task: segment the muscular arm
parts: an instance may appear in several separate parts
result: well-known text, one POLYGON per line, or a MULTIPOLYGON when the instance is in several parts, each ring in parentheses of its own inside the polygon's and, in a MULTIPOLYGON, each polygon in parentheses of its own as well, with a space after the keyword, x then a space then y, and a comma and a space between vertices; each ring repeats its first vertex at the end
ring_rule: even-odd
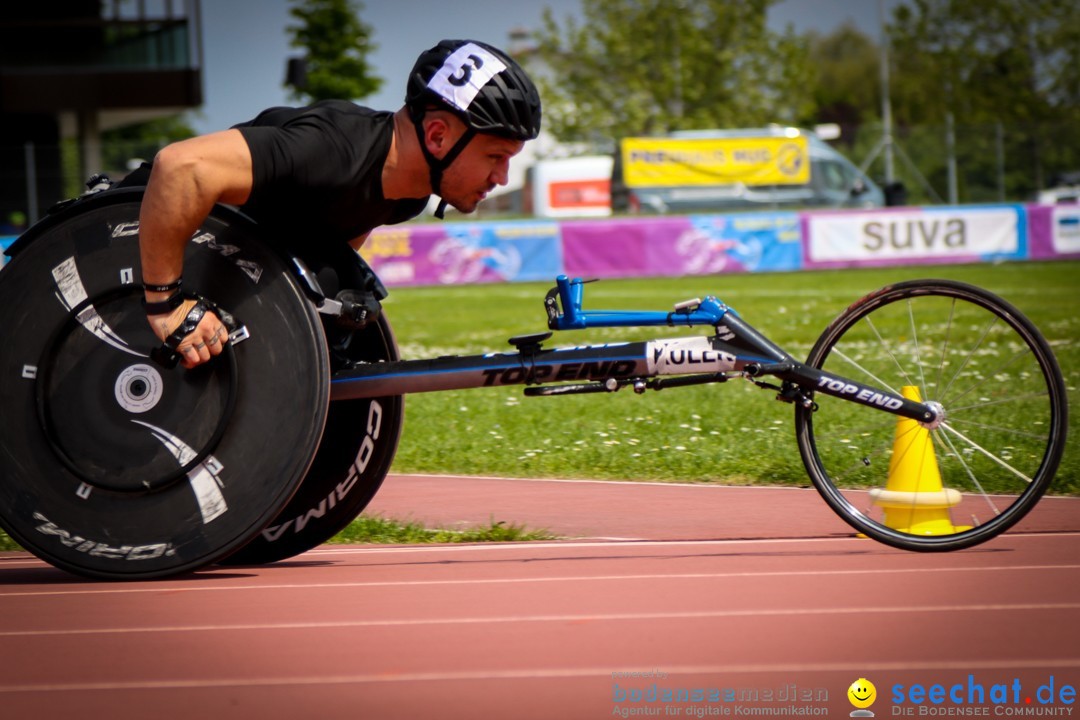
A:
MULTIPOLYGON (((139 235, 143 283, 166 284, 180 278, 186 243, 217 202, 239 205, 246 201, 252 189, 252 163, 249 148, 238 130, 229 130, 174 143, 161 150, 156 157, 141 209, 139 235)), ((168 293, 147 293, 147 300, 162 300, 168 293)))
MULTIPOLYGON (((217 202, 238 205, 246 201, 252 190, 252 163, 249 148, 238 130, 229 130, 172 144, 160 151, 156 157, 141 207, 139 236, 142 279, 145 284, 168 285, 181 277, 186 244, 217 202)), ((178 346, 184 367, 193 367, 220 353, 228 336, 219 319, 209 311, 178 346)), ((148 315, 148 321, 159 339, 164 340, 181 325, 197 301, 186 300, 173 311, 148 315)), ((145 297, 148 302, 165 301, 172 293, 146 290, 145 297)))

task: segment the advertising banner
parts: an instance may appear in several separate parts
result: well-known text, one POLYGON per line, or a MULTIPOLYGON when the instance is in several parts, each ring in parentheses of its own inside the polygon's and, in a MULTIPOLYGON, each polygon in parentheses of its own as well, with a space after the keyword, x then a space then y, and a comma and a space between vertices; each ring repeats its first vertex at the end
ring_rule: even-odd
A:
POLYGON ((472 222, 383 227, 374 231, 361 253, 388 286, 531 281, 549 282, 559 274, 589 278, 685 276, 741 272, 780 272, 800 269, 1061 258, 1080 258, 1080 205, 990 205, 963 207, 918 207, 790 212, 764 212, 542 221, 472 222))
POLYGON ((880 265, 910 263, 960 262, 1002 259, 1024 259, 1027 251, 1026 217, 1020 205, 979 207, 901 208, 888 210, 804 213, 805 267, 840 267, 856 265, 880 265))
POLYGON ((598 179, 572 180, 554 180, 548 185, 547 204, 553 215, 565 212, 599 211, 610 214, 610 178, 598 179))
POLYGON ((632 218, 607 221, 562 223, 566 273, 574 277, 616 277, 702 275, 715 273, 794 270, 801 266, 802 255, 799 216, 795 213, 748 213, 725 215, 701 215, 666 218, 632 218))
POLYGON ((751 137, 745 138, 682 139, 662 138, 626 138, 621 143, 623 178, 628 187, 671 187, 724 185, 738 183, 749 185, 805 184, 810 180, 810 166, 806 139, 802 137, 751 137))
POLYGON ((392 226, 374 230, 360 252, 385 284, 395 285, 450 284, 550 280, 560 273, 563 264, 558 224, 551 222, 505 222, 501 223, 448 223, 436 226, 392 226))
POLYGON ((1066 205, 1031 205, 1026 208, 1029 224, 1030 257, 1033 259, 1080 258, 1080 205, 1066 205))
POLYGON ((690 216, 691 228, 663 249, 666 265, 675 269, 679 275, 696 275, 729 272, 789 271, 799 269, 802 264, 801 224, 797 212, 784 213, 756 213, 690 216))
POLYGON ((613 220, 565 221, 561 223, 565 273, 572 277, 586 277, 607 278, 675 274, 672 268, 653 265, 648 249, 668 243, 690 229, 688 219, 680 217, 651 217, 613 220))

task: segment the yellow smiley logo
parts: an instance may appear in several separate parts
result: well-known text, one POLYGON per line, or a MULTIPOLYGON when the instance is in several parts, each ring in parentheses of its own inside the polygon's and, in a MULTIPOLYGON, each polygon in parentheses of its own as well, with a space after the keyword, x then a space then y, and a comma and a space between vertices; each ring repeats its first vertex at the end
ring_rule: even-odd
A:
POLYGON ((847 691, 848 699, 854 707, 862 709, 867 708, 873 704, 876 698, 876 689, 874 685, 863 677, 851 684, 847 691))

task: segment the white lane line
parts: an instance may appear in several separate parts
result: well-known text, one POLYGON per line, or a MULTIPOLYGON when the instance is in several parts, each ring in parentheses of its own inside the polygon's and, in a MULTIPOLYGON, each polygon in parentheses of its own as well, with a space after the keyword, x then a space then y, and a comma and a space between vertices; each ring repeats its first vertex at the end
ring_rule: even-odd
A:
MULTIPOLYGON (((587 478, 536 478, 508 476, 470 476, 450 474, 405 473, 397 474, 387 474, 384 482, 407 482, 411 480, 455 480, 466 481, 475 480, 523 483, 615 485, 624 485, 654 487, 689 488, 702 488, 714 490, 794 491, 814 495, 814 487, 753 485, 729 485, 706 482, 677 482, 591 479, 587 478)), ((1066 496, 1046 495, 1039 501, 1056 500, 1080 500, 1080 496, 1066 496)))
MULTIPOLYGON (((547 549, 557 550, 583 548, 614 548, 625 549, 639 547, 719 546, 751 544, 836 543, 858 540, 860 544, 865 540, 856 538, 853 533, 830 537, 748 538, 703 540, 698 539, 684 540, 593 539, 586 541, 579 539, 567 541, 530 541, 483 543, 414 544, 410 545, 356 545, 346 546, 322 545, 290 560, 322 554, 349 554, 469 552, 490 552, 547 549)), ((50 565, 24 554, 19 560, 33 561, 45 567, 50 565)), ((871 544, 873 548, 892 550, 883 545, 871 544)), ((1056 533, 1056 537, 1070 533, 1056 533)), ((1021 536, 1011 534, 1008 537, 1021 536)), ((1079 532, 1073 534, 1080 536, 1079 532)))
POLYGON ((583 478, 544 478, 484 476, 441 474, 402 473, 404 474, 388 474, 384 482, 406 482, 420 480, 501 481, 517 483, 562 484, 621 485, 652 487, 691 488, 703 488, 717 490, 743 490, 750 489, 768 491, 778 490, 785 491, 797 491, 813 495, 815 490, 811 487, 783 486, 772 486, 728 485, 705 482, 696 483, 688 482, 641 481, 629 480, 607 480, 583 478))
POLYGON ((1060 565, 990 566, 891 569, 887 568, 786 571, 750 571, 703 573, 670 573, 490 578, 427 580, 401 580, 203 586, 194 587, 172 584, 149 587, 113 586, 98 589, 76 590, 52 590, 0 593, 1 598, 83 595, 210 592, 235 591, 302 590, 343 588, 365 588, 470 585, 603 582, 653 580, 666 581, 674 580, 733 579, 885 575, 967 572, 990 572, 1079 570, 1080 564, 1060 565))
MULTIPOLYGON (((611 667, 570 668, 479 669, 470 671, 361 673, 344 675, 210 678, 133 681, 36 684, 0 686, 0 694, 45 692, 201 689, 236 687, 341 685, 346 684, 375 684, 408 682, 520 680, 570 678, 612 678, 611 667)), ((1044 658, 993 660, 972 658, 945 661, 905 662, 870 661, 718 665, 683 665, 663 666, 668 677, 701 675, 722 676, 757 674, 831 673, 835 672, 852 673, 966 670, 1014 670, 1070 668, 1080 667, 1080 659, 1044 658)), ((676 686, 682 681, 673 679, 672 684, 676 686)))
POLYGON ((149 634, 154 633, 296 630, 396 627, 507 624, 526 622, 538 623, 624 622, 742 618, 764 618, 849 615, 858 618, 869 614, 884 615, 959 612, 1000 612, 1080 609, 1080 603, 1035 603, 904 606, 865 606, 814 608, 755 609, 625 613, 486 616, 451 618, 418 618, 298 622, 286 623, 217 624, 135 627, 90 628, 59 630, 39 630, 11 631, 0 633, 1 637, 28 637, 149 634))
MULTIPOLYGON (((613 538, 578 539, 569 541, 523 541, 515 542, 424 544, 389 546, 377 545, 358 545, 343 546, 323 545, 288 560, 318 555, 363 554, 437 553, 446 552, 487 552, 533 550, 555 550, 585 548, 612 548, 627 549, 639 547, 673 547, 699 545, 774 544, 821 542, 839 542, 856 540, 853 534, 835 537, 755 538, 703 540, 649 540, 613 538)), ((13 559, 20 564, 29 564, 42 567, 52 567, 48 564, 28 554, 22 554, 13 559)), ((886 547, 879 545, 872 545, 878 550, 886 547)), ((199 570, 211 569, 212 565, 199 570)), ((0 558, 1 566, 4 558, 0 558)))
MULTIPOLYGON (((614 548, 626 550, 642 547, 720 546, 752 544, 756 545, 826 543, 850 543, 898 555, 912 555, 910 552, 893 548, 848 534, 829 537, 751 538, 697 540, 597 541, 538 541, 493 543, 390 546, 391 547, 355 546, 338 547, 324 545, 309 551, 297 558, 326 554, 419 553, 423 552, 486 551, 491 552, 541 549, 614 548)), ((1010 533, 988 542, 999 541, 1003 539, 1043 539, 1069 537, 1080 537, 1080 531, 1038 533, 1010 533)))
MULTIPOLYGON (((391 546, 387 547, 367 546, 350 546, 346 547, 322 546, 309 551, 302 556, 330 554, 375 554, 379 553, 396 554, 404 553, 487 552, 499 552, 529 550, 544 550, 613 548, 623 550, 631 550, 642 547, 728 546, 733 545, 758 544, 766 545, 781 544, 830 543, 845 542, 857 540, 853 535, 838 537, 805 537, 783 538, 693 540, 610 540, 532 541, 522 542, 391 546)), ((886 546, 876 544, 869 547, 883 550, 886 546)))
MULTIPOLYGON (((358 546, 345 546, 323 545, 288 560, 323 555, 470 552, 499 552, 529 550, 555 550, 585 548, 614 548, 626 550, 644 547, 720 546, 754 544, 769 545, 776 544, 847 543, 852 542, 877 550, 893 553, 899 556, 911 553, 859 538, 847 533, 829 537, 747 538, 703 540, 698 539, 680 540, 650 540, 598 538, 586 541, 582 539, 567 541, 533 541, 461 544, 453 543, 429 545, 379 546, 364 545, 358 546)), ((1080 537, 1080 531, 1053 531, 1049 532, 1011 532, 987 542, 999 542, 1004 539, 1050 539, 1080 537)), ((22 554, 9 560, 44 567, 51 566, 27 554, 22 554)), ((4 565, 7 558, 0 558, 0 565, 4 565)), ((214 567, 208 566, 200 571, 214 567)))

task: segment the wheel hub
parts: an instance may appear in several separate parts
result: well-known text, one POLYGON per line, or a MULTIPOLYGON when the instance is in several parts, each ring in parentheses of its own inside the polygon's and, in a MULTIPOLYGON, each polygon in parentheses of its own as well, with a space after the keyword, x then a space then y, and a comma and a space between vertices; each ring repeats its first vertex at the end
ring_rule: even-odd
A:
POLYGON ((944 407, 940 402, 934 401, 927 401, 926 404, 934 414, 934 418, 928 421, 918 423, 923 427, 929 430, 935 430, 944 422, 946 415, 944 407))

